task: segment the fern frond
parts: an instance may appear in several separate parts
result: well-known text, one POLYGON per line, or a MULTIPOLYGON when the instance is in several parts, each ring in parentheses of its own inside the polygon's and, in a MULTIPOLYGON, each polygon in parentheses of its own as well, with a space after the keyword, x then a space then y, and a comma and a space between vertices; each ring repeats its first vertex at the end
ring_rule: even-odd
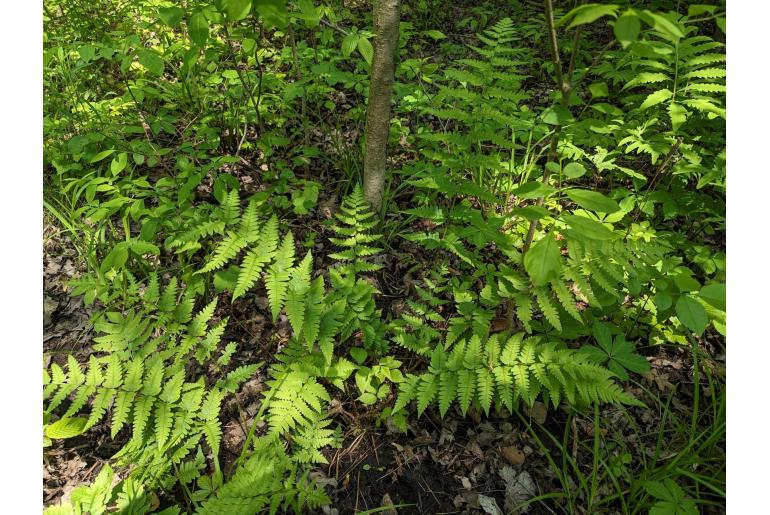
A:
POLYGON ((559 347, 554 343, 541 343, 539 338, 523 339, 520 333, 509 338, 501 350, 494 337, 482 344, 478 338, 458 342, 449 354, 438 345, 433 353, 429 371, 418 376, 409 375, 401 386, 398 400, 393 410, 401 408, 413 400, 418 400, 418 416, 431 403, 438 401, 440 415, 444 416, 452 402, 456 400, 463 415, 473 403, 488 413, 493 403, 514 410, 517 399, 522 399, 531 405, 539 395, 553 403, 565 398, 574 403, 608 402, 623 404, 639 404, 637 400, 626 393, 612 381, 613 375, 609 370, 594 364, 573 350, 559 347))
POLYGON ((306 308, 306 297, 310 289, 310 279, 312 260, 312 256, 309 250, 306 255, 300 263, 291 270, 286 294, 285 307, 286 314, 294 331, 295 337, 299 337, 304 324, 306 308))
POLYGON ((267 272, 265 280, 273 321, 275 321, 285 301, 290 274, 294 261, 295 251, 293 234, 289 232, 284 239, 275 255, 273 262, 267 272))
POLYGON ((274 214, 264 226, 260 232, 259 237, 259 243, 257 247, 246 254, 240 267, 235 289, 233 293, 233 300, 237 299, 248 291, 258 279, 265 265, 271 261, 275 255, 276 250, 278 243, 278 222, 277 218, 274 214))

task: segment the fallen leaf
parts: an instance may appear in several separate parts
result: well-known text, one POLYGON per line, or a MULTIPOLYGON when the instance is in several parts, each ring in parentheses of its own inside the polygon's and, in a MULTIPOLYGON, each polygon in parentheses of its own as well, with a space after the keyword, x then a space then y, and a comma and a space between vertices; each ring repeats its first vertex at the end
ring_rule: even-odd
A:
MULTIPOLYGON (((533 481, 529 473, 525 470, 518 474, 511 466, 505 466, 499 473, 506 484, 505 495, 505 503, 504 507, 507 513, 518 509, 520 505, 536 495, 536 489, 533 481)), ((529 509, 529 505, 521 508, 521 512, 527 512, 529 509)))
POLYGON ((494 498, 484 495, 478 494, 478 502, 480 506, 484 511, 486 513, 490 515, 503 515, 503 513, 497 504, 496 500, 494 498))
POLYGON ((512 465, 520 465, 524 463, 526 458, 525 454, 518 447, 514 446, 501 447, 500 452, 505 459, 512 465))
POLYGON ((466 448, 466 451, 470 452, 474 456, 480 460, 484 460, 484 454, 479 445, 475 441, 469 443, 466 448))

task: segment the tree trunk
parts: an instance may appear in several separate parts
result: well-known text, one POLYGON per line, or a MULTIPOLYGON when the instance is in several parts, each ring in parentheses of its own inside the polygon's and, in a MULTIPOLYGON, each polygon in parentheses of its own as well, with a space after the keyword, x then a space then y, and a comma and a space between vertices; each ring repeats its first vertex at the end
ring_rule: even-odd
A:
POLYGON ((390 108, 394 77, 394 53, 398 43, 400 0, 375 0, 374 9, 374 20, 375 34, 370 89, 366 117, 363 190, 365 197, 378 212, 381 208, 384 189, 386 166, 386 148, 388 139, 390 122, 390 108))

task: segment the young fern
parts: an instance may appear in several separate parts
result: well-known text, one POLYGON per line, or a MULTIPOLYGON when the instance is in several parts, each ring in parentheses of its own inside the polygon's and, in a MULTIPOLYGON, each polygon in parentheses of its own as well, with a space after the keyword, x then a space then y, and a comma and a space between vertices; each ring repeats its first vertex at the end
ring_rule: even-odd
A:
POLYGON ((339 211, 335 215, 337 223, 330 228, 339 236, 329 239, 332 243, 344 249, 329 256, 334 259, 343 263, 342 268, 354 273, 365 272, 372 272, 382 269, 381 265, 365 261, 365 259, 381 252, 381 248, 371 245, 382 238, 381 234, 373 233, 372 229, 377 225, 377 219, 369 204, 365 199, 360 184, 356 184, 351 194, 344 198, 339 211))

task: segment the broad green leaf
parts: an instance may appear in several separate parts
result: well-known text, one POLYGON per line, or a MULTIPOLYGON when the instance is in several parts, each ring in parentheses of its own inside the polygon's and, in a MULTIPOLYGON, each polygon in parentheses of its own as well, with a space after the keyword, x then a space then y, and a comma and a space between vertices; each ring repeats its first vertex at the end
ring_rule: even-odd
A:
POLYGON ((184 16, 184 10, 178 7, 163 7, 158 10, 158 18, 166 25, 173 28, 177 28, 184 16))
POLYGON ((526 207, 518 208, 513 210, 512 214, 531 220, 537 220, 549 215, 548 210, 540 206, 524 206, 526 207))
POLYGON ((255 0, 257 12, 262 16, 267 23, 280 29, 287 28, 289 17, 284 0, 255 0))
POLYGON ((664 311, 670 308, 673 302, 672 298, 669 294, 660 291, 655 294, 654 298, 654 302, 656 307, 658 311, 664 311))
POLYGON ((371 43, 368 39, 363 37, 358 37, 357 47, 359 51, 364 58, 367 63, 371 65, 372 63, 374 49, 371 43))
POLYGON ((705 286, 701 289, 698 295, 699 297, 712 306, 722 311, 726 311, 726 285, 723 283, 713 283, 705 286))
POLYGON ((675 308, 677 316, 682 324, 694 333, 700 336, 705 330, 709 321, 705 308, 696 300, 686 295, 682 295, 677 302, 675 308))
POLYGON ((164 62, 161 56, 150 50, 143 50, 138 50, 138 62, 153 74, 159 76, 163 74, 164 68, 164 62))
POLYGON ((113 176, 118 175, 126 167, 128 158, 127 153, 122 152, 112 159, 110 170, 113 176))
POLYGON ((618 9, 618 5, 608 4, 598 4, 594 3, 584 5, 577 7, 566 14, 558 21, 557 26, 563 25, 567 21, 572 20, 567 29, 580 25, 590 23, 604 16, 615 16, 618 9))
POLYGON ((64 439, 73 437, 82 434, 85 428, 88 419, 81 417, 64 417, 49 425, 46 430, 46 437, 53 439, 64 439))
POLYGON ((671 98, 673 94, 669 89, 664 88, 664 89, 659 90, 652 93, 644 100, 640 107, 641 110, 644 110, 648 108, 661 103, 671 98))
POLYGON ((573 122, 574 118, 568 109, 560 105, 554 105, 544 110, 540 117, 546 124, 553 125, 564 125, 573 122))
POLYGON ((191 16, 188 27, 189 36, 194 44, 199 47, 204 47, 209 37, 209 26, 206 17, 201 13, 196 13, 191 16))
POLYGON ((717 6, 713 5, 698 4, 688 5, 688 17, 694 17, 706 13, 713 13, 717 6))
POLYGON ((648 10, 645 10, 639 13, 639 16, 655 30, 671 40, 675 41, 685 36, 684 34, 677 24, 660 14, 654 13, 648 10))
POLYGON ((238 21, 247 17, 251 9, 252 4, 251 0, 225 0, 222 2, 224 9, 224 11, 227 16, 228 21, 238 21))
POLYGON ((641 29, 641 23, 638 17, 634 12, 629 10, 617 19, 614 24, 613 30, 616 37, 621 44, 624 49, 629 45, 637 40, 641 29))
POLYGON ((592 334, 599 344, 605 351, 609 353, 611 348, 612 342, 612 334, 608 325, 599 321, 595 321, 592 327, 592 334))
POLYGON ((556 190, 552 187, 544 184, 538 181, 530 181, 518 187, 512 191, 512 194, 521 199, 533 199, 543 197, 548 197, 556 190))
POLYGON ((618 211, 620 207, 617 202, 600 193, 583 189, 570 189, 565 191, 565 194, 574 202, 585 209, 597 212, 606 213, 612 213, 618 211))
POLYGON ((616 238, 616 234, 601 223, 581 216, 573 215, 563 215, 562 219, 575 231, 577 236, 592 240, 608 240, 616 238))
POLYGON ((560 248, 553 234, 549 233, 531 247, 524 256, 524 266, 533 283, 537 286, 543 286, 549 283, 553 279, 558 277, 558 272, 562 263, 560 248))
POLYGON ((596 82, 589 85, 589 90, 593 98, 598 98, 610 96, 609 95, 608 85, 604 82, 596 82))
POLYGON ((351 33, 343 38, 342 45, 342 52, 345 57, 350 56, 357 46, 358 42, 358 33, 351 33))
POLYGON ((110 149, 97 153, 92 159, 91 157, 90 164, 92 164, 101 161, 115 152, 115 149, 110 149))
POLYGON ((585 167, 580 163, 575 162, 571 162, 564 167, 564 175, 569 178, 577 178, 581 177, 585 175, 586 171, 585 167))
POLYGON ((314 5, 312 0, 298 0, 297 4, 300 10, 299 18, 304 20, 306 26, 310 27, 314 27, 318 25, 320 21, 320 17, 314 5))

